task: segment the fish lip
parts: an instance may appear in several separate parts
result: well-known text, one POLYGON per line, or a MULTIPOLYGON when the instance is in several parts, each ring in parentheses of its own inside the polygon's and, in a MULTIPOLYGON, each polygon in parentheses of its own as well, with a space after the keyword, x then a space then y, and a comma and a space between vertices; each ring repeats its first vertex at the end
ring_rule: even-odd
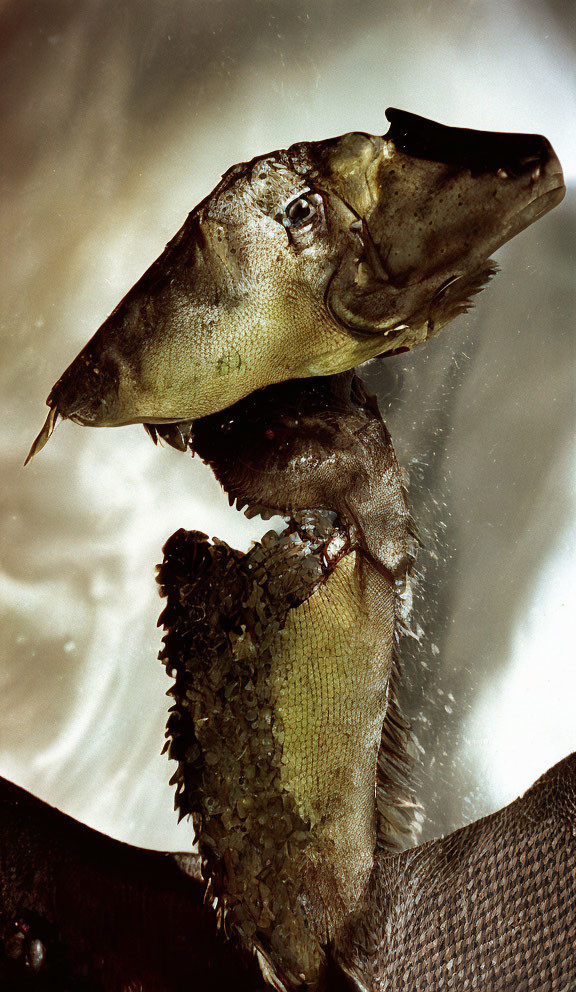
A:
POLYGON ((566 189, 565 180, 561 164, 553 150, 551 150, 550 157, 547 162, 541 163, 541 173, 535 181, 533 187, 536 194, 534 199, 538 199, 543 195, 553 192, 561 192, 561 198, 565 195, 566 189))
POLYGON ((96 422, 88 416, 84 416, 80 413, 75 413, 71 415, 66 415, 63 419, 69 420, 81 426, 108 428, 150 424, 155 425, 162 425, 175 424, 192 420, 189 413, 183 412, 180 414, 167 417, 161 417, 143 414, 126 420, 100 420, 96 422))
POLYGON ((81 426, 110 426, 106 424, 98 424, 93 422, 95 421, 88 416, 82 416, 82 412, 76 412, 71 414, 67 414, 63 419, 69 420, 81 426))
MULTIPOLYGON (((563 173, 560 171, 545 177, 543 181, 543 187, 514 217, 521 216, 532 208, 541 201, 546 199, 546 208, 543 212, 553 209, 556 206, 564 199, 566 192, 566 188, 563 173), (554 183, 553 180, 559 180, 554 183)), ((534 218, 535 221, 542 215, 539 211, 534 218)))
POLYGON ((491 247, 489 254, 497 250, 561 203, 566 193, 566 188, 562 171, 557 171, 543 177, 539 184, 539 188, 534 190, 534 195, 518 210, 512 216, 505 236, 491 247))

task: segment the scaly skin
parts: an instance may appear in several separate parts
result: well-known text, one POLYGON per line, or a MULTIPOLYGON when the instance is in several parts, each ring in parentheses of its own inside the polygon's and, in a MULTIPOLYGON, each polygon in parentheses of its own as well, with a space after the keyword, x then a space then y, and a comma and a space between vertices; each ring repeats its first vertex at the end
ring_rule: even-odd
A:
POLYGON ((555 770, 514 808, 443 841, 395 856, 413 834, 415 804, 407 782, 411 738, 396 701, 395 642, 408 623, 414 534, 399 467, 376 406, 348 370, 368 358, 414 347, 463 311, 494 270, 489 254, 561 201, 564 189, 560 165, 546 139, 532 135, 501 135, 447 128, 396 110, 387 112, 393 126, 384 138, 355 133, 325 142, 302 143, 231 169, 57 382, 47 401, 51 412, 29 456, 44 446, 60 416, 91 427, 139 422, 183 451, 190 446, 210 464, 230 496, 251 509, 285 513, 287 526, 244 555, 199 534, 178 532, 168 543, 159 579, 167 601, 163 658, 176 683, 168 733, 180 812, 192 814, 210 895, 234 936, 258 955, 264 976, 279 988, 332 988, 335 962, 359 989, 502 988, 569 989, 576 983, 574 951, 558 952, 562 925, 574 945, 574 762, 555 770), (544 886, 543 928, 526 948, 540 912, 533 884, 544 886))
POLYGON ((409 734, 393 701, 394 729, 386 720, 397 639, 406 622, 414 538, 401 474, 379 413, 356 377, 346 374, 336 378, 292 384, 290 403, 284 387, 273 387, 198 426, 194 445, 241 502, 288 514, 286 530, 279 536, 273 532, 245 555, 193 533, 179 532, 168 542, 158 580, 169 602, 161 619, 167 632, 162 657, 169 672, 176 674, 174 712, 169 722, 170 754, 179 761, 177 802, 182 813, 192 813, 207 878, 226 915, 227 924, 266 961, 265 971, 278 985, 318 987, 323 981, 327 948, 366 891, 377 849, 398 850, 411 831, 414 802, 404 780, 409 734), (380 758, 383 802, 379 812, 374 788, 380 758), (229 445, 247 454, 230 469, 229 445), (400 770, 387 761, 393 747, 399 752, 400 770), (371 465, 369 494, 366 490, 366 466, 371 465))
POLYGON ((138 422, 158 424, 196 419, 228 407, 256 390, 278 382, 346 371, 374 356, 406 350, 429 338, 464 309, 494 271, 489 254, 562 200, 564 189, 561 167, 547 139, 537 135, 513 135, 448 128, 400 111, 387 111, 391 126, 385 138, 356 132, 325 141, 300 143, 231 168, 210 195, 196 207, 157 261, 144 274, 56 384, 47 401, 51 412, 29 456, 44 446, 59 416, 90 426, 110 426, 138 422))

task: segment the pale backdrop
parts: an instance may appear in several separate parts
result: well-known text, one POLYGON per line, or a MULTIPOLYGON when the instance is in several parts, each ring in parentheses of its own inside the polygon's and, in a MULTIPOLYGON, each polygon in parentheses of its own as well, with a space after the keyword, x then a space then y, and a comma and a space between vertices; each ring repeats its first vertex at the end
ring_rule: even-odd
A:
POLYGON ((175 825, 167 759, 161 756, 169 684, 156 658, 159 646, 154 568, 164 541, 179 526, 201 529, 244 547, 265 528, 230 510, 206 467, 170 449, 157 450, 139 427, 94 432, 63 423, 43 454, 24 470, 24 456, 45 415, 44 399, 57 376, 229 165, 298 140, 323 138, 355 128, 382 134, 388 104, 455 125, 542 132, 551 137, 572 184, 564 205, 497 254, 503 270, 474 311, 413 355, 370 365, 365 377, 380 396, 403 464, 411 471, 413 498, 427 541, 419 617, 426 633, 419 653, 407 661, 413 684, 408 697, 422 745, 421 794, 429 813, 426 834, 447 830, 507 802, 558 758, 576 748, 574 649, 574 282, 576 135, 573 7, 539 0, 354 0, 5 0, 0 4, 2 159, 1 377, 0 772, 91 825, 141 845, 186 849, 191 828, 175 825))

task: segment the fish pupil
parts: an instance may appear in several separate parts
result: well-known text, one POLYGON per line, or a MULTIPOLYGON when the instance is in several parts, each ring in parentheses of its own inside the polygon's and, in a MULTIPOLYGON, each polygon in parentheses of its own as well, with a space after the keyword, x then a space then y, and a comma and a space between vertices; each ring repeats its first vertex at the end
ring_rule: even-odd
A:
POLYGON ((287 209, 287 215, 292 225, 296 227, 301 226, 309 221, 315 212, 315 209, 308 199, 300 197, 291 204, 287 209))

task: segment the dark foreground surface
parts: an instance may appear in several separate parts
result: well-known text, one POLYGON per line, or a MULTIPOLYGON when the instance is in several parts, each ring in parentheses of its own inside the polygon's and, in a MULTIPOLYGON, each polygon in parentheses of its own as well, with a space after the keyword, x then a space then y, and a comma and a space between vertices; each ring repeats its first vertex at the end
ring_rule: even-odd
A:
MULTIPOLYGON (((576 988, 576 754, 549 770, 527 794, 504 810, 444 838, 395 857, 381 860, 362 916, 353 922, 337 953, 347 970, 372 988, 427 992, 431 989, 570 992, 576 988)), ((175 990, 257 990, 265 986, 254 962, 246 959, 218 929, 215 912, 203 902, 203 884, 193 876, 194 859, 188 861, 188 875, 177 858, 120 844, 78 823, 4 780, 0 780, 0 989, 5 990, 57 990, 171 992, 175 990)), ((329 988, 341 988, 345 979, 335 971, 329 988)))
POLYGON ((77 822, 6 781, 0 779, 0 989, 109 991, 139 988, 148 992, 171 992, 191 987, 216 992, 230 986, 241 991, 263 987, 255 962, 243 958, 217 928, 215 912, 203 901, 204 885, 181 869, 173 856, 137 848, 117 842, 77 822))
POLYGON ((573 992, 576 988, 576 755, 571 755, 548 771, 524 796, 497 813, 480 820, 437 841, 430 842, 391 859, 380 859, 363 919, 351 928, 346 955, 361 977, 374 983, 370 988, 400 992, 471 992, 476 989, 485 992, 573 992))

